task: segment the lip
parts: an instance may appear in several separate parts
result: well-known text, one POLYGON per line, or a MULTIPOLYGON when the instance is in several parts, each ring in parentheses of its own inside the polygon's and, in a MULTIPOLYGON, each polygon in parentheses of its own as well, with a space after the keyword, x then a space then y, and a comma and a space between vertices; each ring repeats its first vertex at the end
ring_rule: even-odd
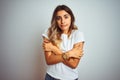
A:
POLYGON ((68 25, 61 25, 61 27, 66 27, 68 25))

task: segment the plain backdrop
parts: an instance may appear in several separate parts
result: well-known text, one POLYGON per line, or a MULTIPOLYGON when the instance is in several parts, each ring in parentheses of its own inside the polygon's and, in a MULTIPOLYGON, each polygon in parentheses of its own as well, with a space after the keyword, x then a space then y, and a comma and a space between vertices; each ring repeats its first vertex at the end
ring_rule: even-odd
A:
POLYGON ((76 20, 75 24, 77 25, 80 30, 84 33, 85 39, 84 55, 78 67, 79 67, 79 79, 82 80, 120 80, 120 32, 119 34, 120 26, 120 0, 0 0, 0 80, 44 80, 44 78, 46 71, 46 65, 43 51, 41 46, 42 42, 42 37, 41 35, 45 29, 47 29, 50 25, 50 23, 53 11, 57 5, 62 4, 64 4, 71 8, 75 16, 76 20))

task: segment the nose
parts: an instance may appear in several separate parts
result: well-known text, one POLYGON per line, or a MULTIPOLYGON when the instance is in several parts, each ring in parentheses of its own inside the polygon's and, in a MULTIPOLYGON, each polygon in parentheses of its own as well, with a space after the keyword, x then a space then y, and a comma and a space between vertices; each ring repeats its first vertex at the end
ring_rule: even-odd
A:
POLYGON ((65 22, 64 18, 61 19, 61 24, 64 24, 65 22))

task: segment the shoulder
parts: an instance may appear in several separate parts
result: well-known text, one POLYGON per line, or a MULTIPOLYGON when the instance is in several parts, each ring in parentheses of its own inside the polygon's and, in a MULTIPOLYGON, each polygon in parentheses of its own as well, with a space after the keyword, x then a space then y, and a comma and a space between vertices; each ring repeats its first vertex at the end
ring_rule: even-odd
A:
POLYGON ((74 30, 72 33, 74 39, 77 44, 77 42, 81 42, 85 41, 84 38, 83 32, 82 32, 79 30, 74 30))
POLYGON ((83 35, 83 32, 79 30, 73 30, 72 34, 75 35, 83 35))

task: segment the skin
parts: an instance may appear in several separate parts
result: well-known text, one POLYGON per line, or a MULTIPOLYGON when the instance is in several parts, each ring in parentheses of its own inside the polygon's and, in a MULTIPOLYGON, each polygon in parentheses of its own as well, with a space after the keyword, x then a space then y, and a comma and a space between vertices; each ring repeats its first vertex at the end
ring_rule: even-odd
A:
POLYGON ((68 31, 71 23, 71 17, 66 11, 62 10, 60 11, 58 11, 57 14, 57 23, 59 27, 63 32, 65 34, 67 34, 68 31))
MULTIPOLYGON (((62 53, 63 54, 61 50, 57 47, 52 44, 49 40, 44 37, 43 36, 44 41, 43 42, 43 47, 45 55, 46 62, 49 66, 50 65, 56 64, 61 62, 63 63, 71 68, 76 68, 83 54, 83 47, 84 43, 82 42, 81 42, 74 44, 73 48, 70 50, 66 52, 66 54, 69 58, 68 60, 64 60, 62 57, 62 53)), ((58 11, 57 14, 57 23, 59 27, 65 35, 66 33, 67 35, 71 22, 71 17, 66 11, 62 10, 60 11, 58 11)))

